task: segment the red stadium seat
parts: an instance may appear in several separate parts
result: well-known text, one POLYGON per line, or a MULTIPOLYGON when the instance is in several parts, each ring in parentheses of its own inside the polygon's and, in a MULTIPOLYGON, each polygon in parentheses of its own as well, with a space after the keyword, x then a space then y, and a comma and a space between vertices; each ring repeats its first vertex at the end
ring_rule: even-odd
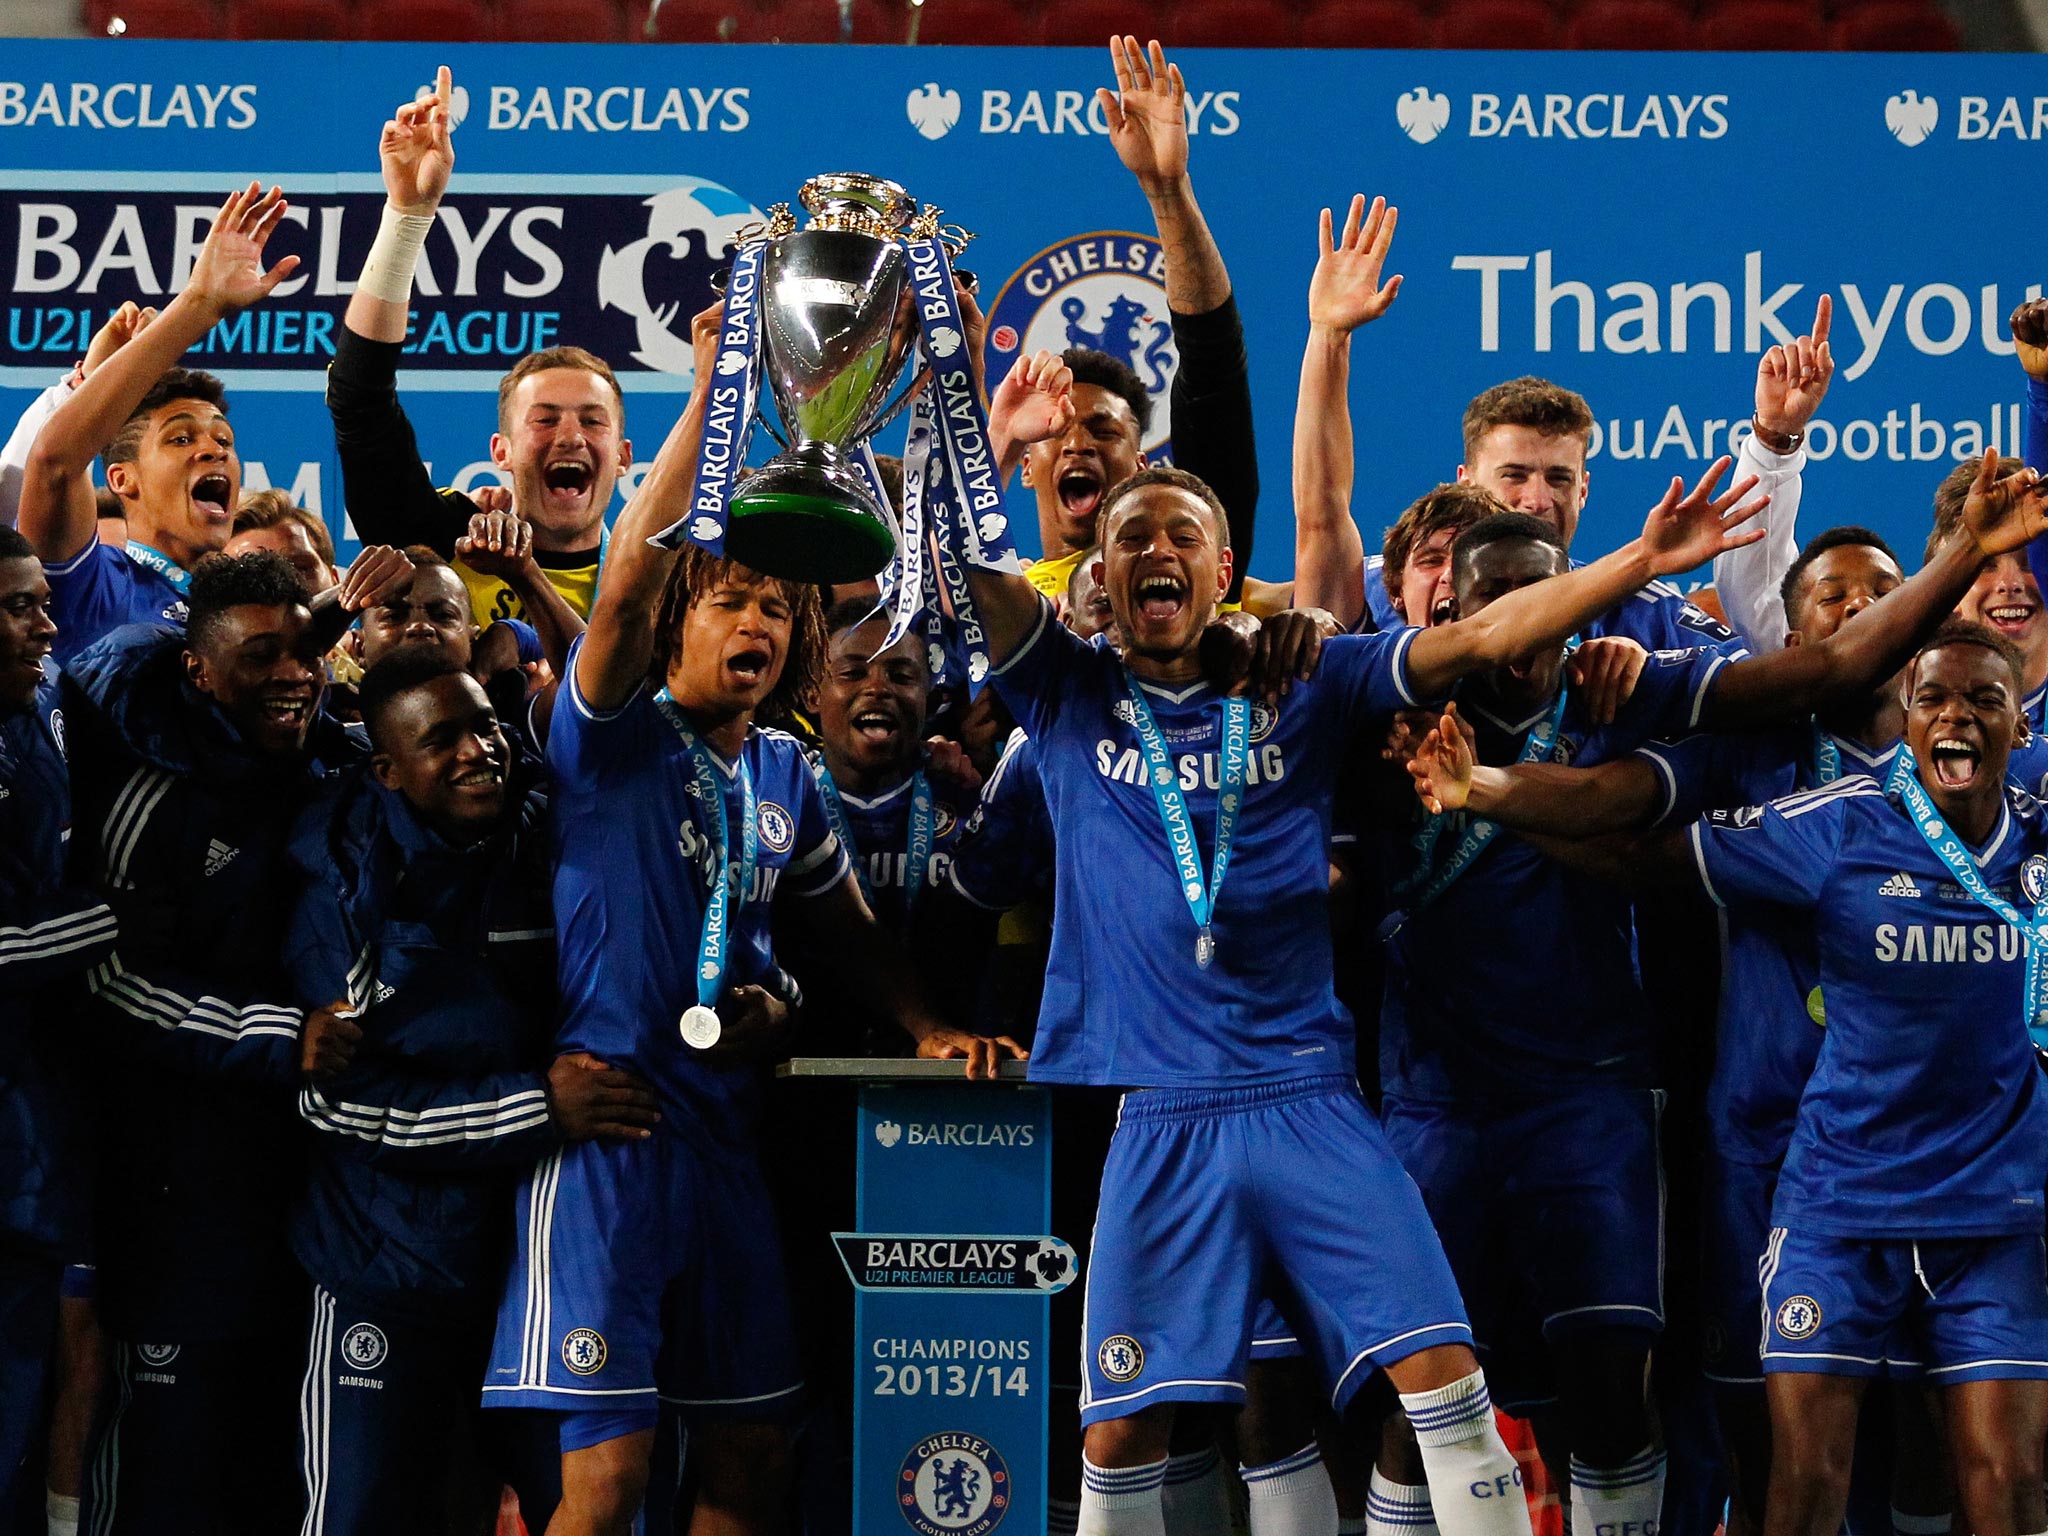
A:
POLYGON ((1439 40, 1442 47, 1473 49, 1520 49, 1557 47, 1561 39, 1557 15, 1544 0, 1466 0, 1440 17, 1439 40))
POLYGON ((1435 30, 1427 16, 1410 0, 1324 0, 1302 16, 1299 35, 1302 46, 1322 48, 1425 48, 1434 45, 1435 30))
POLYGON ((262 40, 339 40, 354 37, 354 23, 343 0, 235 0, 229 15, 229 36, 235 39, 262 40))
POLYGON ((357 34, 362 40, 393 41, 464 42, 488 40, 490 33, 488 20, 479 0, 368 0, 357 12, 357 34))
POLYGON ((1142 44, 1161 35, 1161 14, 1148 0, 1052 0, 1044 14, 1044 43, 1057 46, 1105 47, 1111 35, 1135 35, 1142 44))
POLYGON ((623 20, 612 0, 503 0, 496 17, 496 35, 503 42, 618 42, 623 34, 623 20))
POLYGON ((925 0, 918 21, 918 42, 931 44, 952 45, 1022 46, 1039 42, 1040 16, 1006 0, 925 0))
POLYGON ((1566 41, 1573 48, 1611 50, 1685 50, 1695 47, 1693 20, 1687 11, 1668 0, 1590 0, 1569 19, 1566 41))
POLYGON ((1849 51, 1952 52, 1960 48, 1961 37, 1953 21, 1932 5, 1911 0, 1898 0, 1894 3, 1876 3, 1860 6, 1837 20, 1832 37, 1837 48, 1849 51))
POLYGON ((1183 2, 1169 13, 1165 40, 1171 47, 1289 47, 1296 41, 1297 13, 1281 0, 1204 0, 1198 5, 1183 2))
POLYGON ((1697 46, 1708 51, 1821 51, 1831 46, 1828 31, 1813 5, 1796 0, 1734 0, 1711 11, 1697 25, 1697 46))
POLYGON ((209 0, 120 0, 106 8, 102 29, 118 18, 124 29, 123 35, 144 38, 204 38, 220 36, 218 15, 209 0))

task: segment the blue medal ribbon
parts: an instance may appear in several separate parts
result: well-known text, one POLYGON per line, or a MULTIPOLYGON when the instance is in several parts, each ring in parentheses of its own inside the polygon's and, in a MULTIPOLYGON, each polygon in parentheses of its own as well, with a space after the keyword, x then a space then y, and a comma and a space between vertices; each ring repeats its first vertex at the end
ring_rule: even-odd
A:
POLYGON ((134 562, 156 573, 170 584, 183 596, 189 596, 190 574, 158 551, 134 540, 127 540, 123 551, 134 562))
POLYGON ((1841 755, 1839 747, 1829 734, 1815 720, 1811 725, 1813 753, 1814 787, 1826 787, 1842 777, 1841 755))
MULTIPOLYGON (((1412 844, 1417 860, 1415 871, 1396 892, 1407 899, 1382 920, 1377 933, 1382 942, 1392 938, 1409 917, 1434 902, 1460 878, 1501 830, 1498 824, 1481 817, 1463 818, 1462 813, 1434 816, 1417 832, 1412 844), (1435 860, 1437 846, 1455 816, 1466 822, 1464 834, 1439 867, 1435 860)), ((1556 749, 1569 696, 1569 684, 1561 673, 1558 693, 1543 724, 1531 731, 1517 757, 1520 764, 1549 761, 1556 749)), ((1566 662, 1577 645, 1576 639, 1566 650, 1566 662)))
POLYGON ((1205 970, 1215 958, 1212 919, 1229 864, 1237 820, 1243 804, 1249 761, 1249 701, 1238 696, 1224 698, 1217 822, 1211 870, 1205 884, 1191 813, 1178 783, 1178 774, 1141 688, 1127 677, 1127 693, 1133 707, 1131 722, 1138 737, 1148 779, 1183 894, 1198 931, 1196 961, 1205 970))
POLYGON ((1901 741, 1886 783, 1886 794, 1899 800, 1927 845, 1964 891, 2021 933, 2026 945, 2024 1020, 2036 1049, 2048 1049, 2048 952, 2048 890, 2037 903, 2031 920, 1993 890, 1982 876, 1968 848, 1947 824, 1918 779, 1916 758, 1909 745, 1901 741))
POLYGON ((730 830, 722 788, 711 755, 665 687, 655 697, 656 706, 683 742, 692 777, 692 792, 700 807, 700 827, 707 823, 718 877, 708 882, 696 978, 698 1004, 714 1010, 722 991, 730 947, 731 929, 753 883, 758 862, 759 842, 757 807, 751 775, 742 752, 737 761, 743 819, 740 862, 736 877, 730 866, 730 830))
MULTIPOLYGON (((910 782, 911 810, 909 819, 903 887, 906 917, 915 904, 927 874, 934 835, 935 807, 927 776, 921 768, 914 772, 910 782)), ((812 766, 819 785, 829 824, 849 856, 862 894, 872 912, 876 906, 864 858, 850 827, 835 780, 821 759, 812 766)))
POLYGON ((722 557, 730 493, 745 463, 760 386, 761 331, 758 301, 762 266, 768 243, 765 236, 744 242, 734 254, 723 302, 719 345, 711 378, 694 380, 693 389, 709 389, 702 440, 689 504, 683 516, 648 542, 669 550, 679 549, 687 538, 722 557))

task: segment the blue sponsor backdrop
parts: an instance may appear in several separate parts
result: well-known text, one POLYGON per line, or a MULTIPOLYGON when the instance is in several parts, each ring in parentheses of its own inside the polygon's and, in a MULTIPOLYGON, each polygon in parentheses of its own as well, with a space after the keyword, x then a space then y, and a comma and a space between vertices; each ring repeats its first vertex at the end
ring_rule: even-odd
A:
MULTIPOLYGON (((1917 549, 1933 485, 1960 454, 2011 443, 2020 381, 2002 318, 2043 280, 2013 192, 2037 181, 2048 120, 2048 70, 2027 56, 1771 56, 1188 52, 1195 184, 1236 281, 1249 335, 1266 487, 1254 573, 1284 578, 1291 564, 1288 439, 1317 209, 1365 189, 1401 206, 1395 265, 1409 280, 1396 306, 1354 348, 1360 466, 1355 507, 1371 538, 1413 496, 1456 469, 1461 406, 1480 387, 1531 370, 1580 388, 1600 418, 1587 546, 1624 538, 1672 474, 1693 474, 1747 420, 1756 355, 1805 328, 1822 289, 1835 292, 1838 378, 1812 442, 1808 521, 1857 520, 1917 549)), ((221 191, 253 175, 282 182, 299 206, 273 244, 306 257, 303 280, 214 336, 196 361, 229 379, 252 484, 287 485, 345 531, 318 375, 377 214, 377 126, 448 61, 461 88, 457 176, 421 280, 407 399, 438 477, 462 486, 486 474, 494 381, 513 355, 552 340, 592 345, 626 375, 631 435, 650 456, 688 388, 686 329, 726 235, 817 171, 854 168, 890 175, 980 234, 966 258, 994 311, 993 365, 1022 348, 1084 339, 1125 354, 1162 396, 1173 367, 1147 207, 1106 141, 1091 92, 1109 78, 1105 55, 1083 50, 439 46, 12 41, 0 66, 0 270, 8 279, 0 352, 0 409, 11 413, 71 364, 90 329, 124 298, 160 300, 179 283, 221 191)))

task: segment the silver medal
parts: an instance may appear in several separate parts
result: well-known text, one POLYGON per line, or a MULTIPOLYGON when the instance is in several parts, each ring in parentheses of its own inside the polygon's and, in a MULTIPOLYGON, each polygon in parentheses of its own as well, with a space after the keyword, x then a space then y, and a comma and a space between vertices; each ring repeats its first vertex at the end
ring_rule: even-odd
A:
POLYGON ((694 1049, 705 1050, 715 1045, 721 1037, 722 1027, 718 1014, 713 1008, 699 1004, 691 1007, 683 1013, 680 1023, 681 1036, 685 1043, 694 1049))
POLYGON ((1199 934, 1195 951, 1195 955, 1198 967, 1205 969, 1211 965, 1215 956, 1215 943, 1211 934, 1205 930, 1199 934))

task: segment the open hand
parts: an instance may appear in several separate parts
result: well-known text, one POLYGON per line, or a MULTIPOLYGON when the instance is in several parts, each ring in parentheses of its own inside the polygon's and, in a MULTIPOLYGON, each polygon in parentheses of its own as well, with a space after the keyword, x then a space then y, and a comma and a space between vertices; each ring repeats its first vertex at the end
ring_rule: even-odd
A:
POLYGON ((1439 815, 1464 809, 1469 799, 1476 762, 1476 736, 1469 724, 1457 715, 1455 703, 1448 703, 1437 726, 1429 732, 1407 764, 1422 805, 1433 814, 1439 815))
POLYGON ((1019 358, 996 390, 990 409, 990 435, 997 444, 1026 445, 1062 436, 1074 425, 1075 409, 1071 396, 1073 375, 1060 353, 1044 350, 1019 358))
POLYGON ((289 205, 277 186, 265 194, 254 181, 248 187, 229 196, 215 220, 188 277, 185 292, 222 314, 260 301, 297 268, 301 259, 295 255, 286 256, 267 272, 262 265, 264 247, 289 205))
POLYGON ((432 215, 445 193, 454 162, 449 114, 453 78, 447 65, 437 70, 435 93, 423 99, 401 105, 383 126, 379 143, 380 168, 389 204, 401 214, 432 215))
POLYGON ((586 1053, 571 1053, 557 1057, 546 1074, 551 1117, 566 1140, 601 1138, 625 1140, 648 1138, 659 1121, 658 1102, 652 1090, 635 1075, 613 1067, 586 1053))
POLYGON ((1136 177, 1148 197, 1168 189, 1187 175, 1189 144, 1185 113, 1186 86, 1179 67, 1167 64, 1161 44, 1155 39, 1142 51, 1136 37, 1126 36, 1109 41, 1118 90, 1098 89, 1097 98, 1103 108, 1117 156, 1136 177))
POLYGON ((414 575, 414 567, 410 559, 400 550, 390 546, 366 546, 347 570, 340 584, 339 604, 344 612, 359 613, 379 606, 408 587, 414 575))
POLYGON ((1812 331, 1789 344, 1770 347, 1759 360, 1755 392, 1755 420, 1769 433, 1793 436, 1803 432, 1823 400, 1834 373, 1834 362, 1828 340, 1832 309, 1831 297, 1824 293, 1819 297, 1812 331))
POLYGON ((1733 461, 1725 455, 1714 462, 1689 493, 1685 491, 1682 478, 1676 477, 1645 523, 1641 537, 1655 576, 1675 575, 1707 563, 1723 552, 1756 542, 1766 535, 1763 526, 1742 530, 1739 526, 1757 516, 1769 503, 1766 495, 1745 503, 1741 499, 1759 483, 1756 476, 1745 476, 1719 497, 1713 491, 1733 461))
POLYGON ((1340 240, 1333 240, 1332 210, 1322 209, 1319 228, 1320 255, 1308 289, 1310 326, 1346 334, 1384 315, 1394 301, 1403 280, 1398 273, 1382 283, 1381 276, 1398 218, 1398 211, 1376 196, 1368 212, 1363 194, 1354 195, 1340 240))
POLYGON ((1306 681, 1314 675, 1323 641, 1342 631, 1334 616, 1321 609, 1288 609, 1263 620, 1253 638, 1245 691, 1275 706, 1296 680, 1306 681))

